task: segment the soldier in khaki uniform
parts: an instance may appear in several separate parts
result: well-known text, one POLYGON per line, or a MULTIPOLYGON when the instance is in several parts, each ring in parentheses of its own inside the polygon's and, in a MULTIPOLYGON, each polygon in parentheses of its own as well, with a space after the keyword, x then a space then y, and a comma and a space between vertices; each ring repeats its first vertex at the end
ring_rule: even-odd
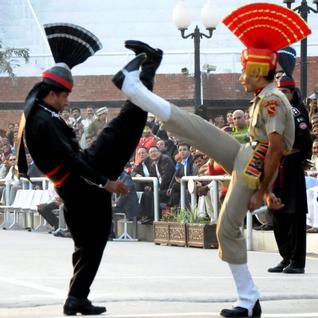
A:
POLYGON ((219 243, 219 254, 222 260, 228 262, 237 288, 238 296, 238 301, 233 309, 223 309, 220 314, 225 317, 261 317, 261 310, 259 299, 259 293, 253 281, 247 265, 247 256, 246 243, 241 227, 246 213, 260 207, 265 199, 268 205, 274 208, 282 208, 282 203, 270 192, 270 186, 274 179, 282 157, 288 154, 292 147, 294 140, 294 121, 291 107, 286 97, 275 87, 274 78, 277 61, 277 55, 276 50, 286 46, 286 42, 299 40, 310 32, 304 21, 292 11, 277 5, 259 3, 248 5, 236 10, 223 21, 241 40, 248 47, 242 53, 242 73, 240 81, 246 91, 255 94, 251 102, 249 132, 250 142, 242 145, 232 137, 203 119, 193 114, 186 112, 148 91, 140 82, 138 69, 143 57, 139 56, 132 61, 114 77, 113 81, 133 103, 145 110, 153 113, 164 121, 164 129, 180 136, 186 141, 218 162, 232 177, 228 192, 223 203, 218 221, 217 232, 219 243), (293 39, 285 39, 286 29, 293 28, 288 25, 291 17, 303 28, 303 34, 293 39), (266 20, 268 24, 257 22, 260 16, 266 20), (276 23, 274 28, 268 23, 276 23), (250 29, 248 23, 253 23, 250 29), (260 27, 259 34, 256 27, 260 27))

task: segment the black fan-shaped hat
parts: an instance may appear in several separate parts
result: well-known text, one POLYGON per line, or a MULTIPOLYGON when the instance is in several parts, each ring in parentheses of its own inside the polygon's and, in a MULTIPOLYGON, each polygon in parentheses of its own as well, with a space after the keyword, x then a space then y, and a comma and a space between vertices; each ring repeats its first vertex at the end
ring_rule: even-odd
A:
POLYGON ((89 31, 79 26, 67 23, 55 23, 43 25, 46 33, 48 40, 54 59, 57 64, 43 73, 43 82, 56 86, 70 92, 73 86, 73 80, 71 70, 73 67, 85 61, 89 57, 102 48, 102 45, 96 36, 89 31))
POLYGON ((51 24, 45 24, 44 27, 53 56, 56 63, 64 62, 71 69, 75 66, 83 62, 89 57, 93 55, 102 48, 102 44, 94 34, 82 27, 73 24, 65 23, 55 23, 51 24))

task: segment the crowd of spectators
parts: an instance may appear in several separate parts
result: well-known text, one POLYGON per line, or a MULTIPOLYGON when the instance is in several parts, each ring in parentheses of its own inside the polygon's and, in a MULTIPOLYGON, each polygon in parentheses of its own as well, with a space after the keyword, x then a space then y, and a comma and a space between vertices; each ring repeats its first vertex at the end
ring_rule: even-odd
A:
MULTIPOLYGON (((131 177, 157 177, 159 186, 160 214, 167 210, 180 208, 180 181, 183 176, 225 175, 226 173, 218 163, 177 137, 164 130, 162 122, 156 118, 153 114, 149 114, 142 136, 126 171, 131 177)), ((61 117, 67 124, 75 130, 77 138, 82 149, 86 149, 96 138, 99 132, 106 126, 109 119, 107 106, 96 109, 88 106, 85 110, 75 107, 63 111, 61 117)), ((6 184, 10 180, 11 188, 9 202, 6 202, 5 188, 3 182, 0 189, 2 204, 11 204, 17 189, 22 188, 16 170, 16 149, 18 130, 18 123, 9 123, 6 130, 2 130, 0 141, 1 148, 0 157, 0 179, 5 180, 6 184)), ((247 131, 249 116, 248 112, 240 109, 236 109, 229 111, 224 115, 216 115, 210 122, 232 135, 241 143, 245 143, 249 140, 247 131)), ((136 182, 134 189, 137 193, 139 206, 135 209, 134 216, 138 218, 141 223, 150 223, 154 220, 153 195, 153 182, 136 182)), ((312 137, 313 141, 312 155, 307 162, 308 175, 317 177, 318 159, 318 108, 316 95, 312 95, 307 101, 307 105, 310 116, 312 137)), ((213 218, 212 204, 208 195, 210 189, 209 182, 196 182, 198 196, 198 215, 209 220, 213 218)), ((29 171, 29 177, 38 177, 42 175, 36 167, 30 155, 28 155, 29 171)), ((223 182, 220 187, 220 204, 226 193, 228 182, 223 182)), ((190 194, 186 193, 186 205, 190 208, 190 194)))

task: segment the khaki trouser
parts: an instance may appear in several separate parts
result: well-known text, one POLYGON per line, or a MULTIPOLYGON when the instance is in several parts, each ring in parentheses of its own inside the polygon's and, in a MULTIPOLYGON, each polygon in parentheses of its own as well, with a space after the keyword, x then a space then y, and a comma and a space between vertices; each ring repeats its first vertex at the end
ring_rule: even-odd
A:
POLYGON ((217 235, 219 243, 219 256, 225 261, 234 264, 242 264, 247 263, 247 251, 245 238, 241 227, 247 212, 249 200, 255 190, 248 188, 242 177, 242 172, 248 161, 253 151, 252 147, 248 144, 242 145, 231 136, 200 117, 182 110, 172 104, 172 111, 171 118, 165 123, 164 128, 169 131, 181 137, 183 141, 187 142, 218 162, 232 177, 227 194, 223 203, 218 220, 217 231, 217 235))

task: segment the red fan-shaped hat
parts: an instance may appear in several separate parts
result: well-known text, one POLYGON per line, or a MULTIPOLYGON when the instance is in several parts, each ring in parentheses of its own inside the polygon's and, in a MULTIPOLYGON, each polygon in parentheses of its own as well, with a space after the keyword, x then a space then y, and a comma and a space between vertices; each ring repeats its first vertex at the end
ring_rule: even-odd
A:
POLYGON ((242 55, 242 64, 244 69, 251 75, 256 75, 267 76, 269 69, 275 69, 278 55, 274 52, 301 40, 310 34, 311 31, 306 23, 298 14, 291 10, 282 6, 270 3, 256 3, 246 5, 235 10, 222 21, 241 41, 248 48, 242 55))

